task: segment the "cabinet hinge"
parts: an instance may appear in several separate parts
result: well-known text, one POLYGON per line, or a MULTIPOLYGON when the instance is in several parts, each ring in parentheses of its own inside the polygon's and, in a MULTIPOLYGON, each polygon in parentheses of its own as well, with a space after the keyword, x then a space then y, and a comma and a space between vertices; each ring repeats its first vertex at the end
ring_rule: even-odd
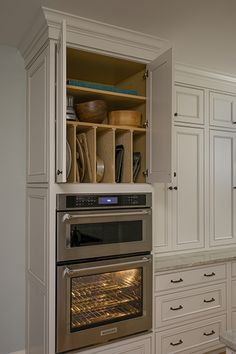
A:
POLYGON ((147 177, 148 177, 149 173, 148 169, 146 169, 143 173, 144 176, 147 177))
POLYGON ((144 80, 148 78, 149 76, 149 72, 147 69, 143 75, 143 78, 144 80))

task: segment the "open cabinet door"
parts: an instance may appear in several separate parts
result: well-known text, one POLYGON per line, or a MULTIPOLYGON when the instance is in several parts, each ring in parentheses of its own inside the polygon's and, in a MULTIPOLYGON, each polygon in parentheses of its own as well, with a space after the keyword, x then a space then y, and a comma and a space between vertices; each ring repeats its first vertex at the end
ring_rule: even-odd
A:
POLYGON ((173 79, 172 56, 172 49, 169 49, 152 62, 147 67, 148 72, 147 83, 147 95, 148 99, 147 104, 147 118, 148 122, 147 133, 147 182, 151 183, 160 182, 171 182, 172 173, 171 170, 172 162, 171 164, 172 124, 173 90, 173 79))
POLYGON ((56 182, 60 183, 62 182, 66 182, 66 23, 63 19, 60 36, 57 47, 57 59, 56 88, 56 149, 56 182))

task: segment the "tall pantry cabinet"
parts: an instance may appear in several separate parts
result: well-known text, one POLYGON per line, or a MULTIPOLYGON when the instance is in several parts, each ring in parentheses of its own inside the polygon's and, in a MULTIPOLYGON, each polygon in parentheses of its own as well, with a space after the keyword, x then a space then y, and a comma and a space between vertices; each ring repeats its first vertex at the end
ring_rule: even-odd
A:
POLYGON ((177 65, 175 73, 175 112, 173 122, 173 152, 172 156, 173 176, 172 184, 155 184, 155 201, 157 219, 154 221, 155 237, 154 246, 155 250, 163 254, 180 251, 208 249, 231 246, 236 244, 235 224, 236 150, 235 142, 236 132, 235 115, 236 83, 234 78, 177 65))
MULTIPOLYGON (((27 287, 26 353, 55 354, 55 263, 56 225, 55 214, 57 193, 126 192, 152 191, 151 186, 143 182, 170 182, 172 174, 171 170, 172 98, 172 65, 171 50, 168 42, 150 36, 44 8, 22 46, 21 51, 26 63, 27 75, 27 220, 26 271, 27 287), (108 102, 109 109, 132 109, 140 111, 142 115, 142 127, 113 126, 105 122, 100 125, 78 122, 66 122, 66 94, 73 95, 76 102, 102 98, 108 102), (79 180, 76 171, 76 136, 81 133, 86 134, 91 161, 91 176, 87 176, 83 182, 79 180), (123 142, 126 152, 126 158, 124 162, 124 175, 121 183, 116 183, 114 177, 115 145, 123 142), (77 87, 65 84, 67 79, 114 87, 114 91, 99 90, 84 85, 77 87), (102 183, 96 183, 96 156, 99 152, 103 157, 106 171, 102 183), (137 150, 141 155, 141 168, 135 184, 133 178, 133 154, 137 150), (68 159, 66 152, 67 141, 71 149, 71 168, 68 175, 66 170, 68 159), (136 94, 126 94, 129 89, 135 90, 136 94), (126 93, 119 93, 124 89, 126 93)), ((151 346, 144 341, 139 347, 149 354, 151 346)), ((133 350, 133 342, 124 347, 124 353, 133 350)), ((117 352, 113 347, 112 352, 117 352)))

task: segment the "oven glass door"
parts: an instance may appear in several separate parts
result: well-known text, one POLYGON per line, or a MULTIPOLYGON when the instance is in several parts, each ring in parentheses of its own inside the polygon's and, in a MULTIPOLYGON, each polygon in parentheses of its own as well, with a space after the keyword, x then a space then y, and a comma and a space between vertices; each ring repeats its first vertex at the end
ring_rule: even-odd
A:
POLYGON ((151 327, 152 279, 152 267, 151 256, 145 256, 128 257, 121 259, 92 262, 74 265, 63 265, 58 267, 57 312, 57 338, 58 352, 69 350, 105 342, 113 338, 117 338, 147 330, 151 327))
POLYGON ((147 252, 151 251, 151 213, 150 209, 145 209, 141 210, 114 211, 81 212, 69 212, 71 213, 59 212, 57 215, 58 228, 57 251, 57 260, 59 261, 98 257, 101 256, 109 256, 113 255, 143 252, 147 252))

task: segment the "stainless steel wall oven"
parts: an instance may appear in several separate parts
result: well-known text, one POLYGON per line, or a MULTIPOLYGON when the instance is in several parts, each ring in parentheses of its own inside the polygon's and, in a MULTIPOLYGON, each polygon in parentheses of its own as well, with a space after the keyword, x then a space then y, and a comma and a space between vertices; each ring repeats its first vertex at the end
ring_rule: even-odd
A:
POLYGON ((151 249, 152 239, 151 194, 132 194, 107 195, 103 194, 89 195, 77 194, 79 195, 57 195, 57 316, 56 320, 57 328, 56 348, 58 353, 95 345, 151 329, 152 323, 152 264, 151 249))

